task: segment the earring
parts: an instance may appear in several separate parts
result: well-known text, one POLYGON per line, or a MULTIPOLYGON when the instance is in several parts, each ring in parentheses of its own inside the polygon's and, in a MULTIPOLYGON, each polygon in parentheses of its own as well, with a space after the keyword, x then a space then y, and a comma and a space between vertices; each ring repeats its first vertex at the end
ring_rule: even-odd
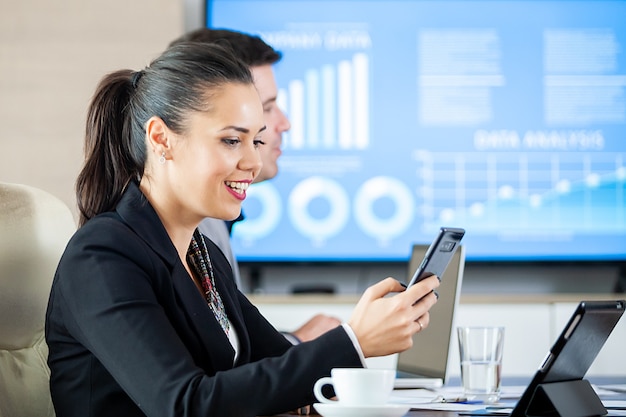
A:
POLYGON ((164 151, 159 158, 159 163, 161 164, 165 164, 166 160, 165 155, 166 155, 164 151))

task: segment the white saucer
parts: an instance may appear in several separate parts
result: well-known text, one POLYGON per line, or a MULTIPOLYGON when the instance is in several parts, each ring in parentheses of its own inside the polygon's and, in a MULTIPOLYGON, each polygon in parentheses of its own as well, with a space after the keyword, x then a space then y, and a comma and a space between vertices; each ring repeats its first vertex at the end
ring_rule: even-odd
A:
POLYGON ((410 405, 397 404, 393 404, 366 406, 348 406, 330 403, 315 403, 313 405, 317 412, 324 417, 400 417, 405 415, 410 409, 410 405))

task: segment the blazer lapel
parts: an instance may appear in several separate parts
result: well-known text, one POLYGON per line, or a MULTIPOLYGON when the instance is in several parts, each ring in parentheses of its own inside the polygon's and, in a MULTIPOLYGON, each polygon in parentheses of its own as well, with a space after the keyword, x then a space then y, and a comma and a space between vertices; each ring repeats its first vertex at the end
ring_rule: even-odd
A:
MULTIPOLYGON (((212 369, 216 371, 231 368, 234 360, 234 351, 226 335, 215 318, 206 301, 193 282, 183 265, 178 254, 157 214, 136 184, 131 182, 116 209, 120 216, 132 230, 146 242, 164 261, 168 266, 171 272, 172 283, 179 299, 180 308, 184 311, 188 321, 199 339, 198 352, 191 352, 198 363, 209 361, 212 369)), ((227 304, 232 304, 230 297, 227 304)), ((220 285, 217 291, 221 291, 220 285)), ((227 305, 227 315, 229 309, 227 305)))
POLYGON ((172 276, 174 287, 180 299, 181 306, 184 310, 194 330, 201 342, 203 353, 203 360, 209 360, 212 369, 216 371, 228 369, 232 367, 235 353, 226 335, 205 300, 180 262, 175 267, 172 276))

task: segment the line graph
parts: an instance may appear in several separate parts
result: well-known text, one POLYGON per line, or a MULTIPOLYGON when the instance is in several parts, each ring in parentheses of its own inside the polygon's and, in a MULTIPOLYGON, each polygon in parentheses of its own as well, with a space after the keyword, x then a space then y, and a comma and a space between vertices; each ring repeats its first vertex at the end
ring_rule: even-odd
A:
POLYGON ((416 151, 413 158, 416 162, 418 208, 427 227, 435 227, 442 223, 462 225, 484 233, 506 230, 524 233, 559 233, 598 232, 616 233, 626 231, 626 154, 606 152, 538 153, 508 152, 434 152, 416 151))

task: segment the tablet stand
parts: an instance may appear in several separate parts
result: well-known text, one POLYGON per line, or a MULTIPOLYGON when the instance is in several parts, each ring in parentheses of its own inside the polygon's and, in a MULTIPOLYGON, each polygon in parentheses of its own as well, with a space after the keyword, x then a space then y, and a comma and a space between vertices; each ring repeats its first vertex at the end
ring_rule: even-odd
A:
POLYGON ((607 414, 606 409, 588 381, 583 379, 579 380, 539 384, 530 400, 525 416, 532 417, 545 417, 549 416, 560 417, 584 417, 601 416, 607 414))

